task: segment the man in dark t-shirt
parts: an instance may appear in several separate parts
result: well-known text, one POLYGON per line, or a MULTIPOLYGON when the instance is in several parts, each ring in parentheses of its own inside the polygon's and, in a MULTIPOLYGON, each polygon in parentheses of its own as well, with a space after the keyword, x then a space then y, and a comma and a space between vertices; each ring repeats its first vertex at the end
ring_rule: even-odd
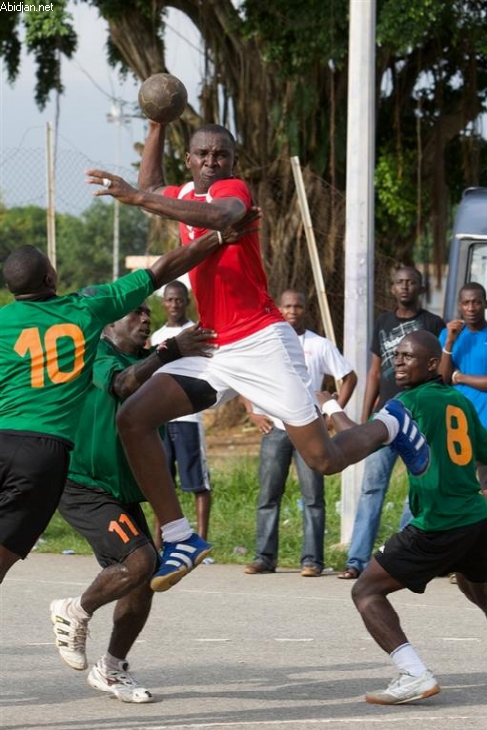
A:
MULTIPOLYGON (((397 346, 404 336, 414 331, 424 329, 438 336, 445 325, 440 317, 420 307, 420 297, 424 290, 421 273, 413 267, 401 267, 394 272, 391 292, 396 302, 395 310, 382 313, 375 322, 371 346, 371 361, 368 373, 362 413, 362 422, 366 422, 374 411, 380 410, 387 400, 396 396, 398 389, 395 380, 393 357, 397 346)), ((369 562, 379 527, 382 508, 393 468, 397 459, 397 454, 390 449, 381 448, 366 458, 360 497, 356 513, 351 541, 348 553, 346 569, 337 576, 343 579, 352 579, 357 578, 369 562)), ((402 527, 408 521, 409 509, 400 522, 402 527)))

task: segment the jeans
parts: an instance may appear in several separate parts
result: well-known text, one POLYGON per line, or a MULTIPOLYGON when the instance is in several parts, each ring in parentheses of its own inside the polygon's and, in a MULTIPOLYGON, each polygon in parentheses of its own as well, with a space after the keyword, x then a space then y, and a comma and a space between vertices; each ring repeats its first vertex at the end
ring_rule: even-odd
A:
POLYGON ((261 443, 259 473, 260 490, 258 499, 256 560, 263 562, 268 568, 275 568, 277 563, 279 540, 278 536, 280 509, 283 494, 292 459, 294 458, 302 497, 303 515, 303 541, 301 559, 301 565, 311 564, 322 570, 324 566, 324 539, 325 515, 324 479, 321 474, 309 468, 305 462, 295 449, 286 432, 274 427, 269 434, 263 435, 261 443))
MULTIPOLYGON (((388 487, 392 471, 399 455, 386 446, 369 455, 365 460, 365 464, 361 492, 355 517, 352 536, 347 559, 347 567, 352 567, 362 572, 369 562, 378 532, 383 504, 388 487)), ((408 501, 406 498, 400 525, 402 529, 411 519, 408 501)))

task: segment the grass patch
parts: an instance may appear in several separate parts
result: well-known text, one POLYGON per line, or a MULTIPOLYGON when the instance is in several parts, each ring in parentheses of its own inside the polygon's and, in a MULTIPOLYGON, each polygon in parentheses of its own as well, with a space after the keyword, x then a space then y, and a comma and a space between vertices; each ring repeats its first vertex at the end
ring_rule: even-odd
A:
MULTIPOLYGON (((234 459, 230 468, 212 470, 212 504, 209 539, 214 543, 213 557, 217 563, 245 564, 254 558, 256 511, 258 488, 258 458, 243 457, 234 459)), ((300 492, 296 476, 291 472, 281 506, 279 538, 279 566, 298 568, 301 553, 302 531, 302 513, 299 506, 300 492)), ((327 565, 339 570, 345 567, 346 551, 336 547, 340 542, 340 516, 337 506, 341 500, 341 483, 340 474, 325 478, 326 506, 325 560, 327 565)), ((398 464, 394 471, 384 505, 377 547, 390 535, 397 530, 407 489, 407 477, 403 466, 398 464)), ((57 512, 43 536, 44 541, 38 548, 38 552, 61 553, 66 550, 72 550, 78 554, 91 554, 91 549, 87 542, 66 523, 57 512)), ((194 526, 194 495, 178 491, 183 511, 194 526)), ((152 517, 150 507, 145 505, 146 512, 151 525, 152 517)))

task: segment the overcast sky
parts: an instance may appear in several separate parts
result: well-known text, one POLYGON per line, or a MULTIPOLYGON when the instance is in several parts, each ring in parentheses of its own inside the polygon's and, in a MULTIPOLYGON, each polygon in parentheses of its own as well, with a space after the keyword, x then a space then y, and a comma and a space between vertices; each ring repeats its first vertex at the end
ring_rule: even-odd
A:
MULTIPOLYGON (((65 92, 61 98, 57 140, 56 177, 56 197, 59 211, 77 213, 91 203, 90 190, 83 182, 83 170, 93 162, 115 171, 119 160, 124 177, 134 176, 130 166, 139 159, 133 148, 134 143, 144 140, 145 125, 142 119, 130 118, 127 124, 119 126, 106 120, 112 109, 113 99, 122 99, 125 115, 133 114, 140 82, 130 78, 123 82, 105 60, 106 22, 98 18, 97 10, 85 3, 77 4, 71 3, 70 7, 78 37, 78 49, 72 61, 63 61, 62 73, 65 92)), ((35 69, 33 60, 23 55, 20 75, 12 88, 7 84, 5 69, 0 66, 0 188, 2 199, 8 206, 33 204, 45 206, 45 168, 46 122, 56 122, 56 106, 53 94, 43 113, 34 104, 35 69)), ((170 11, 168 18, 166 61, 168 69, 183 80, 188 90, 190 102, 196 105, 203 64, 198 32, 179 11, 170 11)))

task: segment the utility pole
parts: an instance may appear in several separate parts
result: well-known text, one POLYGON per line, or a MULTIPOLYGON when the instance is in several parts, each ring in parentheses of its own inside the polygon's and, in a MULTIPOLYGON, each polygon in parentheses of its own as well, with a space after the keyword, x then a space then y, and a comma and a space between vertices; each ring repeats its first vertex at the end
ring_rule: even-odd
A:
MULTIPOLYGON (((124 114, 123 108, 124 102, 118 98, 112 101, 111 111, 107 116, 107 122, 114 123, 117 127, 116 160, 117 173, 120 169, 121 165, 121 130, 122 126, 130 122, 130 118, 124 114)), ((113 281, 119 278, 120 238, 120 203, 117 199, 113 198, 114 211, 113 226, 113 256, 112 277, 113 281)))
POLYGON ((49 121, 46 126, 46 154, 47 204, 46 208, 47 220, 47 255, 53 267, 56 268, 56 239, 55 216, 55 182, 54 159, 53 130, 52 124, 49 121))
MULTIPOLYGON (((376 0, 350 0, 348 104, 347 139, 346 229, 345 244, 345 341, 344 354, 353 365, 358 377, 358 385, 347 408, 352 419, 360 423, 367 371, 367 358, 363 356, 368 350, 372 326, 374 279, 374 194, 373 177, 375 162, 375 48, 376 0)), ((342 474, 341 507, 341 542, 346 545, 350 540, 362 480, 363 462, 346 469, 342 474)))

